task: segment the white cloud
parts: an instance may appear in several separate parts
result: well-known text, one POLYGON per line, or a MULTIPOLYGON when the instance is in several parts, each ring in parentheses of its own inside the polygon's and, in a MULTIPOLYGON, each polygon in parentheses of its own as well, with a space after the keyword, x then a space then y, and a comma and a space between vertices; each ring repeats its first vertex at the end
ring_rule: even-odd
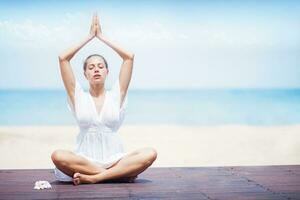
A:
POLYGON ((81 14, 76 13, 73 15, 70 13, 66 13, 62 21, 58 23, 52 24, 48 21, 42 23, 35 19, 27 18, 22 21, 18 21, 10 20, 0 21, 0 28, 1 26, 0 32, 8 36, 7 37, 6 40, 14 41, 16 38, 19 45, 22 46, 22 45, 34 47, 40 47, 40 45, 47 45, 52 46, 55 42, 66 41, 70 40, 73 36, 77 35, 80 30, 77 24, 82 24, 81 14))
MULTIPOLYGON (((155 19, 125 20, 119 21, 115 19, 108 18, 103 21, 102 28, 104 34, 114 41, 120 42, 128 50, 132 49, 138 55, 135 63, 136 67, 132 83, 139 87, 155 87, 159 88, 163 86, 206 86, 246 85, 256 84, 256 78, 260 75, 261 79, 258 84, 265 83, 264 71, 272 71, 276 63, 280 66, 286 66, 285 61, 297 63, 296 58, 281 47, 286 44, 299 44, 299 39, 288 33, 294 30, 299 34, 299 28, 288 28, 281 30, 281 26, 269 25, 254 26, 256 24, 235 24, 216 22, 206 22, 192 23, 184 21, 174 23, 170 21, 155 19), (275 45, 280 55, 286 56, 282 59, 271 51, 264 51, 272 49, 275 45), (153 64, 159 65, 154 71, 153 64), (156 62, 149 62, 149 59, 155 59, 156 62), (153 77, 157 77, 157 81, 153 81, 153 77)), ((9 47, 8 52, 3 61, 6 65, 23 66, 15 69, 42 73, 46 70, 50 69, 47 75, 52 73, 52 77, 59 79, 56 56, 58 52, 80 41, 89 31, 91 16, 78 12, 76 13, 67 13, 61 17, 57 15, 58 21, 52 18, 43 22, 36 18, 29 18, 17 21, 13 20, 0 21, 0 28, 1 40, 8 44, 13 42, 14 46, 9 47), (14 49, 19 50, 18 59, 14 59, 14 49), (24 46, 28 47, 25 52, 21 52, 24 46)), ((117 71, 120 59, 111 49, 101 46, 97 42, 82 49, 73 61, 75 70, 81 74, 82 58, 95 50, 99 51, 109 58, 110 66, 117 71)), ((3 44, 1 51, 6 51, 3 44)), ((7 81, 7 76, 1 79, 7 81)), ((282 74, 278 73, 277 77, 282 74)))
MULTIPOLYGON (((254 24, 250 25, 240 24, 222 24, 222 22, 215 23, 209 22, 203 23, 198 23, 178 22, 175 24, 171 22, 160 22, 159 19, 145 20, 141 20, 137 23, 123 22, 108 19, 102 26, 103 32, 118 41, 131 41, 131 43, 147 45, 158 44, 181 44, 218 47, 245 47, 250 46, 269 47, 272 45, 280 45, 288 40, 289 30, 280 30, 280 27, 272 27, 268 25, 259 27, 254 24)), ((68 12, 61 17, 59 22, 55 21, 51 21, 39 22, 38 19, 25 19, 21 21, 5 20, 0 22, 0 31, 6 35, 8 40, 18 39, 18 43, 33 47, 39 47, 40 45, 53 46, 62 43, 68 43, 74 41, 88 33, 90 25, 90 21, 91 17, 79 12, 72 13, 68 12)), ((294 39, 293 41, 299 42, 299 39, 294 39)))
MULTIPOLYGON (((29 18, 22 21, 16 21, 12 20, 0 21, 1 32, 7 35, 12 40, 17 39, 21 42, 26 45, 34 46, 47 45, 51 46, 56 43, 60 43, 62 41, 72 41, 76 38, 84 36, 84 34, 88 34, 90 25, 89 17, 86 16, 81 13, 66 13, 62 18, 62 19, 59 23, 47 22, 42 23, 37 20, 31 19, 29 18)), ((126 41, 130 40, 137 43, 141 42, 151 44, 154 42, 165 41, 173 42, 179 40, 185 40, 189 37, 184 33, 179 33, 171 27, 166 24, 156 22, 134 23, 136 24, 125 23, 119 24, 119 22, 112 21, 107 23, 109 27, 102 27, 103 32, 113 38, 117 38, 117 40, 122 40, 126 41)))

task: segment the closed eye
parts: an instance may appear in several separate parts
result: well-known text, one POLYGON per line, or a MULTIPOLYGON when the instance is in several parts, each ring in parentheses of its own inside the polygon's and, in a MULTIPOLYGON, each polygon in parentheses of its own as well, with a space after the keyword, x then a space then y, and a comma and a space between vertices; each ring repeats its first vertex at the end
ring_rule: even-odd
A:
POLYGON ((99 67, 102 69, 104 67, 103 64, 98 64, 98 68, 99 67))

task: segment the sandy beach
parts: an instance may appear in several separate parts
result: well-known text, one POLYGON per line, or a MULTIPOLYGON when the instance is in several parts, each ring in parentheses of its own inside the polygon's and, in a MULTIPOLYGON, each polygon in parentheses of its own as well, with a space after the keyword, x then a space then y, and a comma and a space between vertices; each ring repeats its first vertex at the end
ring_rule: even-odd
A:
MULTIPOLYGON (((268 165, 277 165, 300 164, 300 125, 286 126, 270 126, 268 127, 231 125, 223 126, 206 126, 152 125, 125 125, 119 129, 119 133, 124 143, 127 153, 135 149, 149 146, 155 148, 159 154, 156 161, 151 167, 187 167, 210 166, 227 166, 268 165)), ((50 158, 52 152, 57 149, 73 150, 78 129, 76 126, 21 126, 23 127, 2 126, 0 129, 0 156, 1 158, 0 169, 54 168, 50 158)))

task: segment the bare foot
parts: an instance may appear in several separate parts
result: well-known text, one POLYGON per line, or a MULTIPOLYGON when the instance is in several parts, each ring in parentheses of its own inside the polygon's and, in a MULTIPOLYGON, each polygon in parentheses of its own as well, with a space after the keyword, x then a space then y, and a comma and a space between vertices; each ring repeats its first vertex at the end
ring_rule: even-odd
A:
POLYGON ((73 181, 74 185, 85 184, 90 184, 95 183, 94 178, 93 180, 93 175, 87 175, 83 174, 76 172, 78 173, 74 173, 73 177, 73 181))
POLYGON ((128 177, 128 182, 133 183, 134 181, 137 177, 138 176, 131 176, 133 177, 128 177))

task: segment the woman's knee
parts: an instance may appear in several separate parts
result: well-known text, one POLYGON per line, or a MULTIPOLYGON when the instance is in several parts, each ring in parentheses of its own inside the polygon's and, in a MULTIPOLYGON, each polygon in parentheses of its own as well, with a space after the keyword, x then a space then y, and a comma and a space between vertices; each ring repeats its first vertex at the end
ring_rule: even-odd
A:
POLYGON ((148 148, 144 148, 143 151, 144 162, 146 165, 150 165, 155 161, 157 157, 157 153, 156 149, 155 149, 151 147, 146 147, 148 148))
POLYGON ((66 155, 66 151, 62 150, 56 150, 51 154, 51 158, 54 164, 58 164, 62 165, 67 164, 66 161, 67 163, 66 155))

